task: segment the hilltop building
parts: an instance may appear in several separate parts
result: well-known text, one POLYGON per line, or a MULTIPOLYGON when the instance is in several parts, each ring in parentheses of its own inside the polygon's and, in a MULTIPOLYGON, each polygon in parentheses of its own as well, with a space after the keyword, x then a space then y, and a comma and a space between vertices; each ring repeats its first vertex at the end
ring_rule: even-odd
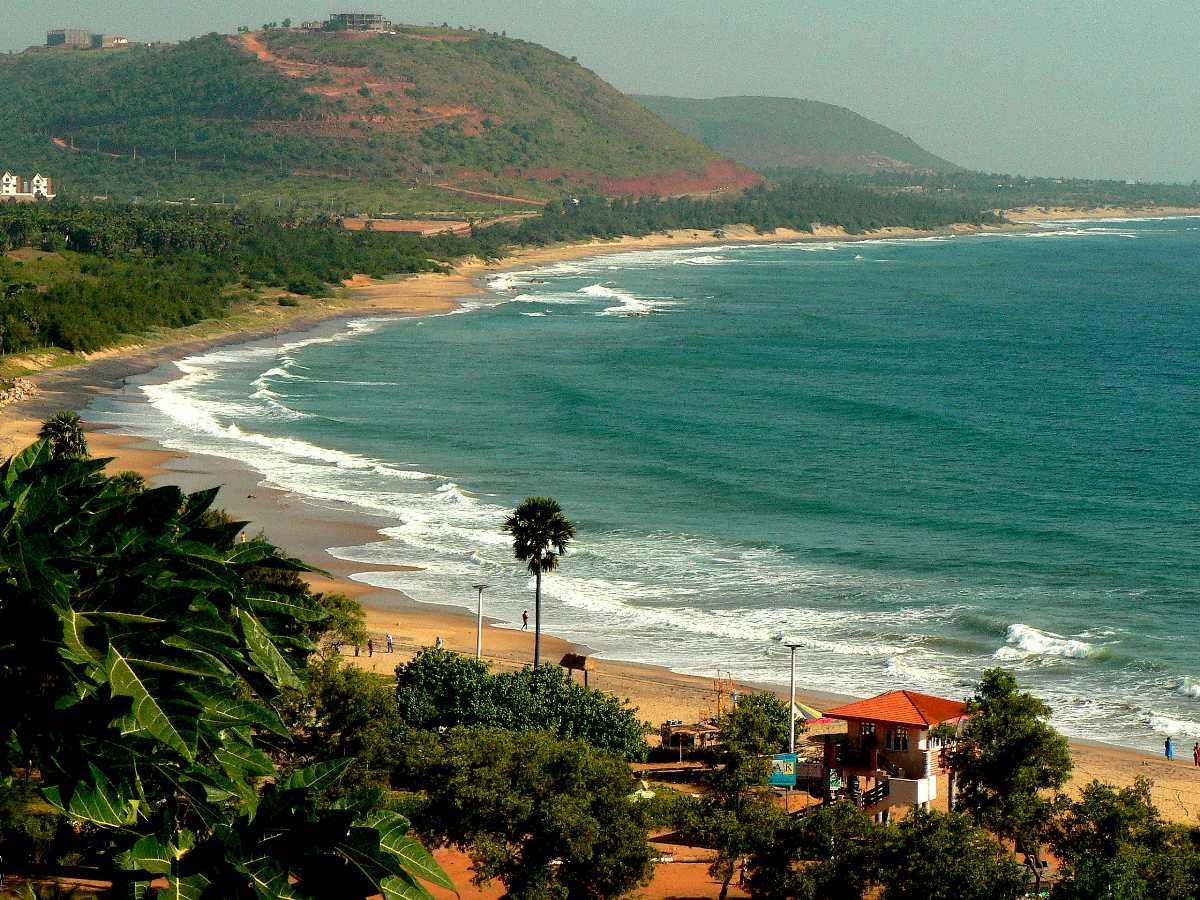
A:
POLYGON ((327 30, 339 30, 369 32, 388 32, 394 30, 393 23, 378 13, 352 12, 332 13, 322 27, 327 30))
POLYGON ((82 29, 63 28, 65 29, 54 29, 47 32, 46 47, 69 47, 88 48, 92 46, 92 37, 89 31, 82 29))
MULTIPOLYGON (((957 729, 967 717, 966 703, 907 690, 897 690, 828 710, 824 714, 828 718, 847 722, 847 734, 825 736, 825 768, 834 778, 830 782, 843 785, 849 796, 879 821, 888 822, 893 807, 926 807, 937 798, 939 779, 950 775, 944 764, 942 740, 930 733, 934 729, 947 724, 957 729)), ((953 797, 953 787, 950 783, 949 796, 953 797)))
POLYGON ((93 33, 84 29, 63 28, 47 31, 46 48, 101 49, 110 49, 129 45, 129 40, 121 35, 93 33))
POLYGON ((51 178, 37 173, 30 179, 23 179, 18 175, 5 171, 0 176, 0 202, 10 201, 17 202, 34 202, 40 199, 50 200, 56 196, 51 178))

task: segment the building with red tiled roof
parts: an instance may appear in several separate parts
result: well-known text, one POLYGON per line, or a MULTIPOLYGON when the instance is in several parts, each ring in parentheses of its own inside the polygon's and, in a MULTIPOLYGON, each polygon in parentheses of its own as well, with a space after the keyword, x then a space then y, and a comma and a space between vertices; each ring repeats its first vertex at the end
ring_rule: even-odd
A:
POLYGON ((836 782, 841 781, 847 793, 880 820, 887 821, 893 806, 926 806, 938 796, 938 778, 947 774, 943 761, 943 739, 931 734, 932 730, 944 725, 958 726, 968 715, 966 703, 908 690, 898 690, 826 710, 825 716, 847 722, 847 735, 826 737, 825 765, 836 782))
POLYGON ((926 729, 948 722, 957 722, 966 716, 966 703, 907 690, 896 690, 868 699, 850 703, 824 712, 827 717, 849 720, 870 721, 926 729))

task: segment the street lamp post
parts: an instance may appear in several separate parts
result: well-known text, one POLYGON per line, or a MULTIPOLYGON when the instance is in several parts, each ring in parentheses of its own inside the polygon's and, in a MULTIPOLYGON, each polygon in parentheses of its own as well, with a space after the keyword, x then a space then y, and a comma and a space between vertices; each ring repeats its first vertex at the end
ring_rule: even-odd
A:
POLYGON ((791 650, 790 677, 789 723, 789 753, 795 754, 795 687, 796 665, 796 650, 802 645, 792 643, 784 645, 791 650))
POLYGON ((482 640, 482 596, 484 589, 489 586, 485 583, 477 583, 472 586, 478 592, 477 615, 477 628, 476 659, 481 660, 482 640))

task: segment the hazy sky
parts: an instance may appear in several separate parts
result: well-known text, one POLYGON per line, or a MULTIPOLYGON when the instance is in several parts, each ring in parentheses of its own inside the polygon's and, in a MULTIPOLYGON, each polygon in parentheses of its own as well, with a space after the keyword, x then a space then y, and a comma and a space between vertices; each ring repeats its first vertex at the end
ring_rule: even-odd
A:
MULTIPOLYGON (((573 56, 624 91, 699 97, 744 94, 810 98, 843 105, 905 133, 930 150, 963 165, 990 171, 1192 181, 1200 177, 1200 7, 1195 0, 987 0, 826 0, 438 0, 368 0, 360 6, 414 24, 447 22, 503 30, 573 56)), ((133 39, 174 39, 282 19, 322 18, 333 8, 329 3, 275 0, 93 0, 0 0, 0 51, 43 42, 46 28, 72 26, 123 33, 133 39)))

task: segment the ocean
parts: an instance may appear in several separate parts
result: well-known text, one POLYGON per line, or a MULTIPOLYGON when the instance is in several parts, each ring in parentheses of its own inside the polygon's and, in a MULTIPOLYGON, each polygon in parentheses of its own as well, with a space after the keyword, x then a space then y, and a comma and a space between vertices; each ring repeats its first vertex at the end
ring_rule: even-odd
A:
POLYGON ((554 495, 578 527, 578 541, 545 585, 544 627, 610 657, 660 664, 685 672, 786 684, 790 642, 797 642, 804 688, 862 695, 903 686, 963 698, 987 667, 1004 666, 1053 707, 1055 724, 1069 735, 1157 750, 1164 735, 1200 739, 1200 218, 1057 223, 1019 234, 700 247, 622 253, 493 276, 490 295, 443 317, 358 319, 311 336, 221 349, 180 360, 167 380, 139 387, 148 403, 98 402, 88 413, 175 448, 227 457, 261 472, 266 482, 324 505, 385 516, 380 542, 332 551, 348 561, 422 566, 422 570, 356 576, 429 602, 473 607, 472 583, 485 580, 487 613, 514 624, 532 603, 531 584, 500 529, 505 513, 528 495, 554 495))

